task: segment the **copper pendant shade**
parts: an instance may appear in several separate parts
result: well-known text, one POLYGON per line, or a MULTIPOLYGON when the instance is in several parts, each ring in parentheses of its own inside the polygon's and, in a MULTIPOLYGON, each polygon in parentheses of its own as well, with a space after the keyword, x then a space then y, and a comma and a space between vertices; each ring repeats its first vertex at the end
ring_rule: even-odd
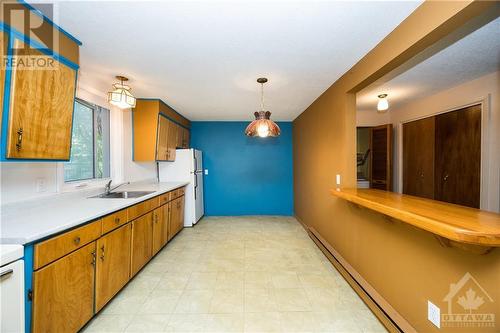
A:
POLYGON ((261 111, 255 112, 255 120, 250 123, 245 130, 245 134, 252 137, 256 136, 263 137, 269 137, 267 136, 275 137, 280 135, 280 129, 278 125, 274 121, 270 120, 271 112, 264 110, 264 102, 263 85, 268 81, 267 78, 260 78, 256 81, 261 84, 261 111))

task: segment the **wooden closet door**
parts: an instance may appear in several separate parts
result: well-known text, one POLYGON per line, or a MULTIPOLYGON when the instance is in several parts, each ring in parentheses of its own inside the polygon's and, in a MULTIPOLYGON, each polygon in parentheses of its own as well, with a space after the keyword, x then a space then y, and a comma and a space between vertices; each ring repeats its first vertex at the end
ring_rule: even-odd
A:
POLYGON ((371 161, 370 165, 371 169, 371 174, 370 187, 372 188, 390 191, 392 190, 392 123, 371 128, 371 149, 370 147, 371 154, 371 161))
POLYGON ((434 199, 434 156, 435 134, 435 117, 429 117, 419 120, 410 122, 403 124, 403 193, 426 198, 434 199))
POLYGON ((479 208, 480 202, 480 178, 481 156, 481 105, 477 105, 451 112, 446 113, 436 116, 436 125, 435 192, 435 199, 448 202, 471 207, 479 208))

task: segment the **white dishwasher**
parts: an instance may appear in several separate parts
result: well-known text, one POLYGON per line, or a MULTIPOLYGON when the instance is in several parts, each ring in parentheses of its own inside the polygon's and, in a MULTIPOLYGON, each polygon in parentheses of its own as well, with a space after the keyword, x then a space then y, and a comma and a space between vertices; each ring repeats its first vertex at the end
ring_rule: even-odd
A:
POLYGON ((17 333, 24 332, 25 319, 24 318, 24 273, 23 246, 19 245, 0 245, 0 332, 5 333, 17 333))

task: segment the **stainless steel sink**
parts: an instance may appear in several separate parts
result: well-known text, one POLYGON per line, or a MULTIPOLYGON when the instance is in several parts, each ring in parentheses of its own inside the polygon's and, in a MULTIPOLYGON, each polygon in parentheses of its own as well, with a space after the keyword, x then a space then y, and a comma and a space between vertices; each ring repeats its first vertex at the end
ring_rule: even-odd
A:
POLYGON ((114 199, 118 198, 123 199, 132 198, 136 198, 144 196, 155 192, 153 191, 122 191, 118 192, 111 192, 107 194, 105 193, 90 197, 91 198, 114 198, 114 199))

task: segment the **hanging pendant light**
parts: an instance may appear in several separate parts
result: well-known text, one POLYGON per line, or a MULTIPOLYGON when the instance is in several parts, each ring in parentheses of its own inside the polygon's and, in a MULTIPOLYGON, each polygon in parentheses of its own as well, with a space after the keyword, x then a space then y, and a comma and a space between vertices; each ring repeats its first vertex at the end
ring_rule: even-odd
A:
POLYGON ((377 110, 379 113, 383 113, 387 111, 389 107, 389 105, 387 97, 389 95, 385 94, 382 94, 378 95, 378 97, 379 99, 377 105, 377 110))
POLYGON ((109 103, 123 109, 131 108, 135 107, 136 103, 136 98, 131 94, 130 90, 131 90, 130 86, 122 84, 129 79, 123 76, 116 76, 120 83, 113 84, 114 91, 108 92, 108 99, 109 103))
POLYGON ((269 80, 266 78, 258 78, 257 82, 261 84, 261 110, 254 113, 255 120, 250 123, 246 128, 245 133, 247 136, 251 136, 268 137, 268 136, 275 137, 280 135, 280 128, 274 121, 270 120, 271 112, 264 110, 264 90, 263 85, 269 80))

